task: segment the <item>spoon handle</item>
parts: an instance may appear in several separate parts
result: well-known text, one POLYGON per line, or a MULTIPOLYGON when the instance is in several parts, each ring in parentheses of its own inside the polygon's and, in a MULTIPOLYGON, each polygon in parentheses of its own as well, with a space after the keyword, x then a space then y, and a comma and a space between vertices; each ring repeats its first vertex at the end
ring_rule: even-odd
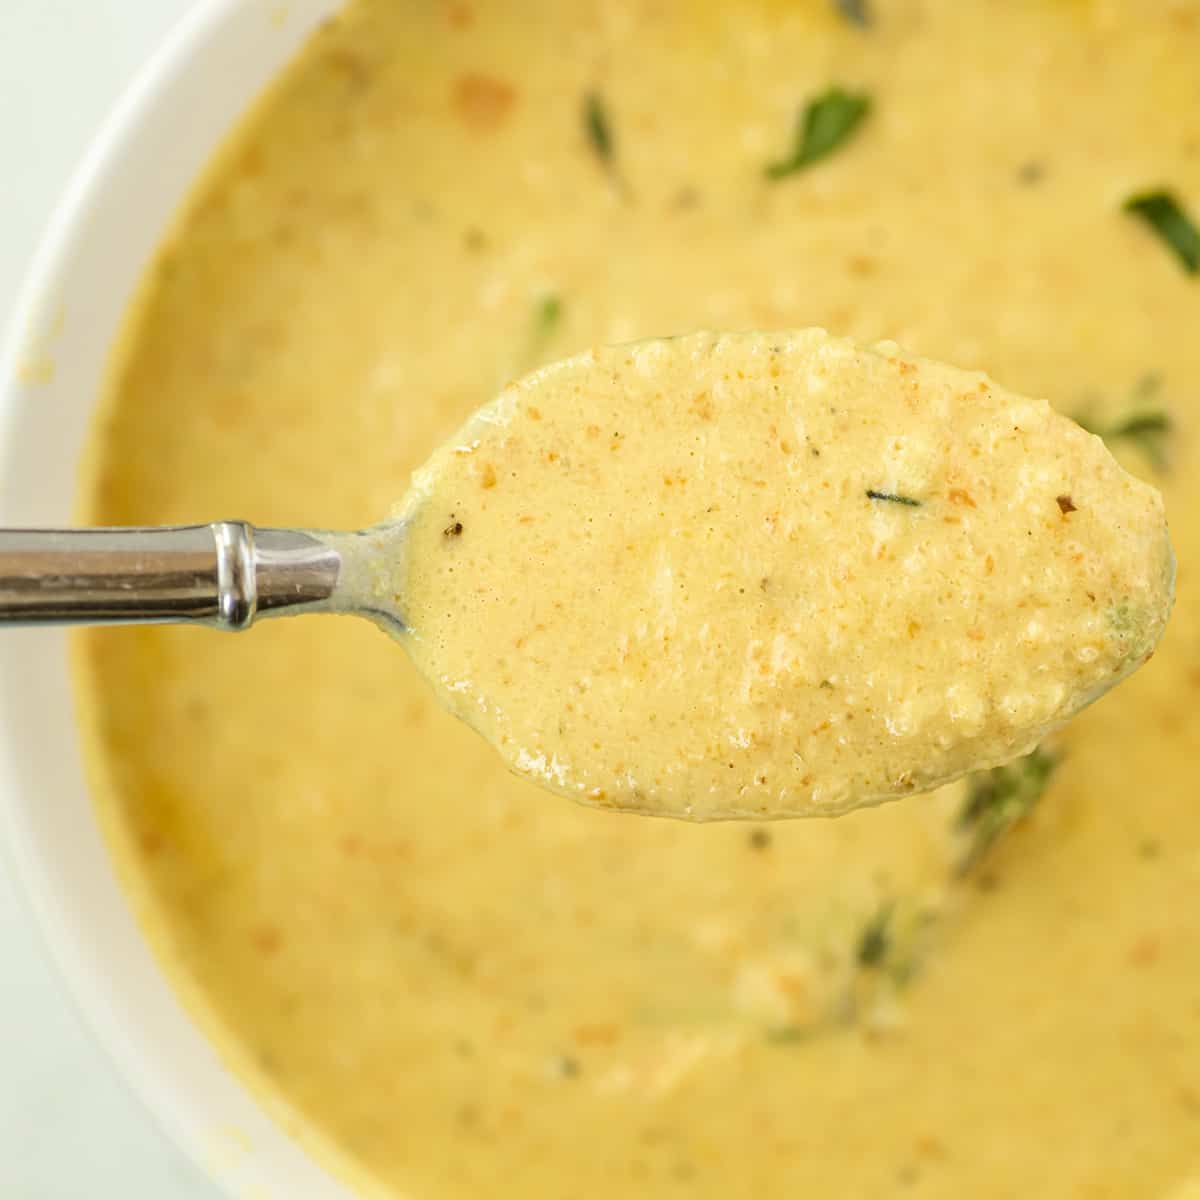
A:
POLYGON ((198 623, 233 632, 249 627, 258 616, 335 608, 347 536, 298 530, 262 529, 237 521, 180 527, 0 530, 0 623, 29 624, 198 623))

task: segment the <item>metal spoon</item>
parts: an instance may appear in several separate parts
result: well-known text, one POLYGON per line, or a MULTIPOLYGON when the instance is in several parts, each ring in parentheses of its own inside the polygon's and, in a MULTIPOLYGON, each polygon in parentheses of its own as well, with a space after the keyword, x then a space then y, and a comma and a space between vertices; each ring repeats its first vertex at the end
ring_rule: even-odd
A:
POLYGON ((244 521, 219 521, 212 524, 174 527, 65 529, 14 529, 0 531, 0 621, 12 624, 97 624, 196 623, 227 631, 245 630, 261 617, 313 612, 356 613, 400 633, 405 628, 401 614, 383 609, 369 586, 370 563, 403 539, 403 523, 398 521, 351 533, 257 528, 244 521))
POLYGON ((919 791, 1022 754, 1148 659, 1170 615, 1174 565, 1160 495, 1124 473, 1102 444, 1045 404, 1011 394, 979 374, 810 331, 693 335, 593 350, 513 382, 419 469, 397 515, 360 533, 256 528, 240 520, 166 529, 0 531, 0 622, 120 623, 197 622, 228 631, 248 628, 259 615, 329 612, 362 615, 400 639, 445 706, 477 729, 516 771, 583 803, 694 820, 829 815, 919 791))

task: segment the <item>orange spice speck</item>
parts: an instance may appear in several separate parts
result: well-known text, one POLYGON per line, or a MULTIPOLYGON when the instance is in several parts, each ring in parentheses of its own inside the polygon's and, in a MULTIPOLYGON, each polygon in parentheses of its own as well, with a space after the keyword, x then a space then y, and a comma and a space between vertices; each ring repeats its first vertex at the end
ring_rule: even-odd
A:
POLYGON ((488 133, 499 129, 509 117, 516 101, 517 95, 515 88, 503 80, 479 73, 468 73, 458 78, 453 87, 452 104, 457 115, 468 128, 477 133, 488 133))
POLYGON ((1130 964, 1136 967, 1146 967, 1154 965, 1159 959, 1161 954, 1161 941, 1157 936, 1148 934, 1138 939, 1130 949, 1127 956, 1130 964))
POLYGON ((252 940, 256 949, 265 956, 274 955, 283 946, 283 936, 278 927, 271 925, 264 925, 256 929, 252 935, 252 940))

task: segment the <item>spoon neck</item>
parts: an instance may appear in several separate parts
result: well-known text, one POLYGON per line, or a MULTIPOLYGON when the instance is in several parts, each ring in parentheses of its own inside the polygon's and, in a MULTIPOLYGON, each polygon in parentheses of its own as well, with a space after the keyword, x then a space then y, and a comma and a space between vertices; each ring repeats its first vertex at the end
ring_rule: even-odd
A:
POLYGON ((244 522, 215 523, 211 528, 224 562, 222 602, 229 617, 209 623, 231 630, 247 628, 256 618, 312 612, 350 614, 368 618, 395 636, 407 631, 400 598, 396 593, 394 566, 403 554, 406 531, 404 522, 393 520, 356 532, 256 528, 244 522))
POLYGON ((218 522, 210 526, 216 547, 218 580, 218 617, 213 623, 218 627, 233 630, 248 628, 257 617, 298 613, 304 611, 336 611, 348 609, 344 593, 346 547, 352 535, 288 529, 258 529, 246 522, 218 522))

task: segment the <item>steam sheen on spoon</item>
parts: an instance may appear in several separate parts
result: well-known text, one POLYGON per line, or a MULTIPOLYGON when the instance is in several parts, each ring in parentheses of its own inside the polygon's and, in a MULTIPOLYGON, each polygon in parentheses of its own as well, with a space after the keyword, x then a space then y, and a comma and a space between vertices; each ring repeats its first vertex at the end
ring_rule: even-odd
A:
POLYGON ((512 769, 559 793, 593 805, 697 820, 834 814, 919 791, 1020 755, 1147 660, 1170 615, 1174 568, 1159 492, 1127 474, 1097 439, 1041 402, 1012 394, 981 374, 811 331, 696 335, 593 351, 544 368, 510 385, 424 465, 392 520, 358 535, 256 530, 239 522, 171 531, 0 534, 0 612, 10 620, 199 619, 234 628, 270 612, 342 611, 371 617, 402 642, 448 708, 486 736, 512 769))

